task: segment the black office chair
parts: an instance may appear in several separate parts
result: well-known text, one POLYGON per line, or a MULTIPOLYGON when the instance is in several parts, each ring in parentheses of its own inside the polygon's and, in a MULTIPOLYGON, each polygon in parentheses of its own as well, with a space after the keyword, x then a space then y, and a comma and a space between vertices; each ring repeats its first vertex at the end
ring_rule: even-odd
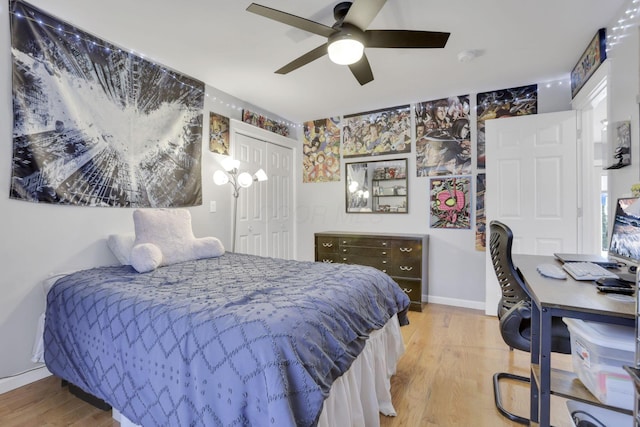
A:
MULTIPOLYGON (((512 250, 513 234, 510 228, 503 223, 495 220, 490 222, 490 236, 489 249, 493 267, 500 286, 502 295, 498 308, 498 315, 501 335, 511 350, 515 349, 530 352, 531 340, 531 299, 519 269, 513 264, 511 252, 512 250)), ((506 379, 530 383, 530 378, 521 376, 506 372, 494 373, 493 381, 495 405, 499 412, 508 419, 518 423, 528 425, 530 420, 507 411, 503 406, 501 401, 499 384, 501 379, 506 379)), ((551 352, 571 354, 570 338, 568 329, 561 318, 553 318, 552 319, 552 337, 551 352)))

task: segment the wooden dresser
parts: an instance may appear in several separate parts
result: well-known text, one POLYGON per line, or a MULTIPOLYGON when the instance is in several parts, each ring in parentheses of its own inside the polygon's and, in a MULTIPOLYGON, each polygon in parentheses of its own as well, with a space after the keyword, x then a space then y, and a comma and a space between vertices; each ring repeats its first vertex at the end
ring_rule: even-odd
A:
POLYGON ((319 262, 356 264, 375 267, 391 276, 409 296, 411 302, 410 309, 418 311, 422 311, 422 295, 427 293, 427 283, 428 235, 410 234, 362 233, 335 232, 315 233, 315 260, 319 262))

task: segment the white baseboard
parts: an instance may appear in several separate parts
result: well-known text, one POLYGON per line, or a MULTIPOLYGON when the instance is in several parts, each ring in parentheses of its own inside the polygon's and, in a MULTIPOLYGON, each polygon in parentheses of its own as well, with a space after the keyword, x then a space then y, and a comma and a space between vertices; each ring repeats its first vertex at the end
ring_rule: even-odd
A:
POLYGON ((23 386, 47 377, 53 374, 43 365, 43 366, 27 372, 12 377, 0 379, 0 394, 8 392, 23 386))
MULTIPOLYGON (((428 302, 431 303, 460 307, 480 310, 485 311, 485 302, 465 300, 451 298, 431 296, 428 296, 428 302)), ((426 303, 427 301, 422 300, 426 303)))

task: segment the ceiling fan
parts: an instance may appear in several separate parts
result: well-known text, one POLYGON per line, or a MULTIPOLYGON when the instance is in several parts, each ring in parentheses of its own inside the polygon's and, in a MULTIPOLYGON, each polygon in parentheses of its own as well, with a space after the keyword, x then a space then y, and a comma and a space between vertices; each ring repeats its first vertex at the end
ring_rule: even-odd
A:
POLYGON ((333 62, 343 65, 348 65, 351 71, 360 84, 364 85, 374 79, 370 65, 363 48, 444 48, 451 33, 441 32, 402 30, 370 30, 366 29, 384 5, 387 0, 356 0, 352 2, 340 2, 334 8, 335 24, 331 27, 294 15, 254 3, 247 8, 248 11, 271 19, 328 38, 327 42, 292 61, 274 72, 281 74, 286 74, 303 66, 327 54, 333 62))

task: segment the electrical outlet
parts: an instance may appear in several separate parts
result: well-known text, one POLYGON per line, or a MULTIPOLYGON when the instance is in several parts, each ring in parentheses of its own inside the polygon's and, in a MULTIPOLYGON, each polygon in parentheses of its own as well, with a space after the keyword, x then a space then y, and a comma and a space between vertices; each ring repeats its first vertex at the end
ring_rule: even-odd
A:
POLYGON ((212 213, 216 212, 217 207, 216 206, 216 201, 210 201, 210 212, 212 213))

